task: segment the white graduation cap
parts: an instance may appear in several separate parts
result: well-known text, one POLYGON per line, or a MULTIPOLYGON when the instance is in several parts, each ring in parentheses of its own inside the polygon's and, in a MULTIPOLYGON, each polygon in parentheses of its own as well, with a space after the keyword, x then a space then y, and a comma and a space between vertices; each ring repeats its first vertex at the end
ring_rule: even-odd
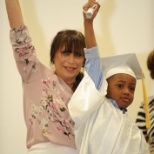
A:
POLYGON ((106 57, 101 58, 101 62, 102 64, 103 70, 105 74, 106 79, 113 75, 120 73, 128 74, 136 78, 137 79, 141 79, 142 77, 142 71, 138 60, 136 54, 132 53, 127 53, 129 54, 118 55, 114 56, 106 57))
POLYGON ((146 115, 146 126, 147 128, 151 127, 149 112, 148 101, 146 91, 144 79, 144 76, 141 67, 137 58, 136 54, 132 53, 127 53, 129 54, 118 55, 114 56, 106 57, 101 58, 102 67, 105 74, 105 77, 106 79, 112 76, 113 75, 121 73, 128 74, 132 76, 137 79, 142 79, 143 96, 144 102, 144 107, 146 115))

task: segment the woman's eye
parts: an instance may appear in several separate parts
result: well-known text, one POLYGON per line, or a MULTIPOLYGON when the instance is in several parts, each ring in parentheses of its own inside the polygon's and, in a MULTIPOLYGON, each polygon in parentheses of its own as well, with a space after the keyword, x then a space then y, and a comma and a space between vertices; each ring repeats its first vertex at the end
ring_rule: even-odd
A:
POLYGON ((83 56, 79 53, 75 53, 74 56, 76 57, 80 57, 83 56))
POLYGON ((67 50, 63 51, 60 53, 63 55, 69 55, 71 52, 67 50))

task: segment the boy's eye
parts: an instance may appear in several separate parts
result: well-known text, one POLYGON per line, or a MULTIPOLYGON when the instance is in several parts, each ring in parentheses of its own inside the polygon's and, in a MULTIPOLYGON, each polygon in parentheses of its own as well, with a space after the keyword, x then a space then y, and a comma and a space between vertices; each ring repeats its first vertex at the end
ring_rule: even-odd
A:
POLYGON ((133 87, 128 88, 130 89, 130 91, 134 92, 135 90, 135 88, 133 87))
POLYGON ((121 84, 117 84, 117 87, 122 88, 124 86, 121 84))

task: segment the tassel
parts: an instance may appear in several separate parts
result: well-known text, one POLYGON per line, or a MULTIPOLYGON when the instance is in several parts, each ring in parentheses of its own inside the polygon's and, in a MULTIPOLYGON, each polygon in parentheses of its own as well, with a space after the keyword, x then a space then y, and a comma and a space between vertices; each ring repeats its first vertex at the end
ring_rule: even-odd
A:
POLYGON ((151 127, 150 120, 149 111, 148 100, 146 92, 146 88, 145 85, 143 71, 142 74, 142 83, 143 95, 144 105, 146 120, 146 128, 150 128, 151 127))

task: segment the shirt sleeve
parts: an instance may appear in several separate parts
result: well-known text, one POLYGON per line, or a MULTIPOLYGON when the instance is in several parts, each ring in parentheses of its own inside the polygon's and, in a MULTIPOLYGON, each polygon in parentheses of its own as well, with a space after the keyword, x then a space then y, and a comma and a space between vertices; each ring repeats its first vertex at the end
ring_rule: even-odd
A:
POLYGON ((146 121, 145 116, 144 103, 142 102, 139 108, 139 110, 137 114, 136 123, 139 128, 143 133, 146 139, 147 136, 147 134, 146 121))
POLYGON ((39 65, 39 61, 37 59, 35 49, 33 45, 32 46, 32 41, 29 35, 28 30, 26 26, 22 26, 22 27, 12 29, 11 31, 10 29, 10 39, 14 53, 14 55, 18 70, 22 78, 23 82, 29 82, 31 81, 38 76, 38 70, 37 72, 39 65))
POLYGON ((102 84, 103 78, 103 72, 102 68, 99 54, 98 49, 98 47, 92 47, 94 48, 86 49, 86 48, 84 49, 86 61, 85 64, 85 69, 88 74, 91 78, 95 84, 96 88, 99 90, 102 84))

